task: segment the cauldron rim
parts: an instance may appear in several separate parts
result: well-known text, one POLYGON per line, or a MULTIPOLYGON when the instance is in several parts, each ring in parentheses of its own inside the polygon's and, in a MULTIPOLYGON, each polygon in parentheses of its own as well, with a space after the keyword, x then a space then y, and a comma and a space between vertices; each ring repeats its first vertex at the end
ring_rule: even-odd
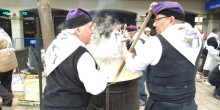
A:
POLYGON ((110 82, 106 83, 109 85, 114 84, 123 84, 132 82, 134 80, 140 79, 142 77, 143 73, 135 73, 137 74, 141 74, 137 77, 132 79, 119 81, 115 82, 110 82))

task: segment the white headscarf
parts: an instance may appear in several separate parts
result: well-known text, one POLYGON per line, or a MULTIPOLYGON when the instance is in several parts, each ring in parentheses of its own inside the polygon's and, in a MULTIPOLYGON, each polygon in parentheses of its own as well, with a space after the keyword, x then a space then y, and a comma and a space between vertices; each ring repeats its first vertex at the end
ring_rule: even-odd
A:
POLYGON ((47 76, 61 63, 70 55, 80 46, 86 47, 84 46, 86 45, 82 43, 77 37, 72 34, 68 33, 71 31, 73 32, 73 30, 71 30, 67 29, 69 30, 64 30, 59 34, 58 35, 56 39, 51 43, 46 52, 45 59, 47 74, 47 76))
POLYGON ((191 26, 190 24, 186 23, 184 24, 178 24, 170 26, 163 32, 161 33, 168 42, 175 48, 184 56, 194 65, 195 65, 196 61, 200 51, 202 44, 201 35, 199 31, 191 26), (188 43, 187 39, 191 39, 190 40, 188 43))

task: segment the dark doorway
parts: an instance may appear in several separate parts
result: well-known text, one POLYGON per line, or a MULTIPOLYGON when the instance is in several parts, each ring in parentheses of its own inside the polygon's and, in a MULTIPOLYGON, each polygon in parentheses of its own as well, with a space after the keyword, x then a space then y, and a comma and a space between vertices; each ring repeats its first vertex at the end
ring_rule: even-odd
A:
MULTIPOLYGON (((38 47, 37 46, 36 42, 37 36, 37 35, 36 18, 39 17, 38 10, 39 9, 31 9, 27 10, 24 10, 21 12, 23 16, 23 20, 24 36, 24 45, 25 47, 32 46, 34 48, 38 47)), ((58 33, 57 29, 56 29, 59 24, 63 22, 65 17, 68 12, 69 11, 54 9, 52 9, 52 16, 54 23, 54 27, 55 35, 59 34, 58 33)), ((42 37, 41 28, 40 30, 41 46, 42 49, 43 47, 43 41, 42 37)), ((22 39, 17 39, 14 41, 20 40, 22 39)), ((38 27, 40 28, 42 27, 38 27)))
MULTIPOLYGON (((36 17, 39 17, 38 13, 38 9, 29 9, 31 10, 26 10, 22 11, 22 12, 24 19, 24 37, 31 38, 32 38, 36 37, 36 17)), ((54 9, 52 9, 52 16, 54 23, 54 27, 55 35, 56 35, 60 32, 57 29, 58 26, 65 21, 65 18, 68 12, 69 11, 64 10, 54 9)))
POLYGON ((112 23, 116 20, 120 21, 122 24, 127 23, 127 25, 134 24, 132 25, 136 25, 136 15, 138 14, 131 12, 119 10, 95 10, 93 11, 89 11, 92 13, 93 17, 93 21, 97 23, 102 22, 104 22, 104 20, 107 16, 111 16, 112 17, 111 21, 112 23))
POLYGON ((0 9, 0 25, 10 37, 12 37, 11 26, 11 20, 9 19, 9 15, 6 14, 10 13, 10 11, 5 9, 0 9))

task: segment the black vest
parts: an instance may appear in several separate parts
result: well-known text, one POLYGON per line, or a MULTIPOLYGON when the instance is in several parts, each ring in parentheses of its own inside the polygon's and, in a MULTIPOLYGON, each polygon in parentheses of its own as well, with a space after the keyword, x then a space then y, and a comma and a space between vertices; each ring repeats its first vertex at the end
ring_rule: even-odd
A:
MULTIPOLYGON (((83 84, 80 80, 78 75, 77 66, 78 61, 82 55, 86 52, 88 52, 89 53, 86 48, 80 46, 68 57, 59 65, 52 71, 48 77, 47 75, 47 85, 44 92, 44 99, 43 103, 45 107, 54 108, 59 108, 59 110, 68 110, 70 109, 75 110, 72 108, 82 108, 87 107, 90 99, 91 98, 91 94, 87 93, 83 84)), ((97 68, 97 64, 96 63, 96 67, 93 68, 97 68)))
POLYGON ((185 57, 168 42, 163 36, 159 34, 157 36, 160 41, 162 45, 162 55, 159 61, 156 65, 149 65, 147 69, 148 69, 147 80, 147 87, 151 97, 156 100, 170 102, 174 101, 175 102, 180 103, 188 101, 193 100, 195 96, 195 90, 196 92, 195 85, 195 77, 198 59, 200 57, 198 57, 196 62, 196 66, 195 66, 185 57))
POLYGON ((126 42, 126 46, 127 50, 129 50, 133 42, 134 41, 130 42, 128 42, 130 41, 126 42))

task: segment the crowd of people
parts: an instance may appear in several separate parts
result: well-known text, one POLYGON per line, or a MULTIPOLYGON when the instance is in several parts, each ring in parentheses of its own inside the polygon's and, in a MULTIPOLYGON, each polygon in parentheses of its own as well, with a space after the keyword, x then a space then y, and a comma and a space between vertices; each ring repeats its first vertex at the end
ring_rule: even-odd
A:
POLYGON ((218 27, 214 27, 212 30, 212 31, 208 36, 203 45, 204 45, 204 48, 202 50, 201 59, 202 59, 200 67, 198 69, 196 80, 203 83, 203 84, 207 85, 211 85, 215 86, 215 89, 213 95, 215 98, 220 100, 220 89, 218 89, 220 85, 220 79, 219 75, 220 73, 219 69, 220 69, 218 64, 220 60, 219 42, 220 32, 220 28, 218 27), (213 67, 216 65, 217 65, 215 68, 213 67))
MULTIPOLYGON (((139 31, 137 26, 133 24, 129 25, 123 30, 121 29, 122 25, 118 20, 114 21, 114 27, 110 39, 116 42, 111 47, 116 48, 121 47, 123 52, 122 59, 126 62, 125 67, 135 73, 138 72, 143 72, 142 76, 139 80, 139 84, 140 88, 139 93, 139 100, 140 106, 145 106, 145 110, 197 110, 197 105, 195 101, 195 95, 196 91, 195 84, 195 79, 198 81, 215 86, 213 94, 214 97, 220 100, 220 64, 215 65, 220 59, 219 45, 220 27, 214 27, 207 38, 202 31, 194 28, 189 24, 185 22, 185 13, 181 5, 177 2, 164 1, 166 2, 152 3, 149 9, 155 16, 153 26, 157 33, 155 36, 151 36, 152 27, 146 27, 139 37, 139 31), (139 39, 132 52, 128 52, 133 42, 138 36, 139 39), (201 64, 198 63, 201 56, 201 64), (147 87, 148 93, 146 93, 146 87, 147 87)), ((97 95, 103 92, 107 85, 107 76, 90 52, 87 50, 86 45, 90 43, 91 36, 94 32, 93 28, 92 15, 84 9, 78 8, 69 11, 61 31, 47 49, 45 57, 46 71, 47 75, 46 80, 47 84, 44 91, 43 106, 42 104, 43 110, 88 110, 88 105, 92 95, 97 95)), ((3 105, 11 106, 13 95, 11 89, 11 79, 13 68, 9 71, 0 73, 0 78, 1 82, 0 87, 0 95, 3 99, 3 105)))

